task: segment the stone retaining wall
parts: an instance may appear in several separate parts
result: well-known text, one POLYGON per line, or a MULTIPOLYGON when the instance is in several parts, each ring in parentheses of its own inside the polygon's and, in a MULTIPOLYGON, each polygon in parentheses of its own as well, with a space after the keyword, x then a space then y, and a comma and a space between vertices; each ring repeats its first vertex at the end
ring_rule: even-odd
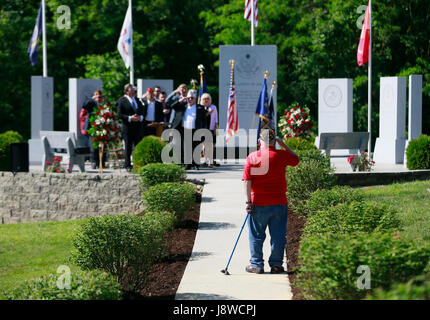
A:
POLYGON ((0 224, 23 222, 54 221, 77 219, 112 214, 139 213, 143 208, 142 193, 140 189, 140 176, 131 174, 123 175, 104 174, 101 176, 93 174, 68 174, 40 173, 18 173, 14 176, 11 172, 0 172, 0 224))

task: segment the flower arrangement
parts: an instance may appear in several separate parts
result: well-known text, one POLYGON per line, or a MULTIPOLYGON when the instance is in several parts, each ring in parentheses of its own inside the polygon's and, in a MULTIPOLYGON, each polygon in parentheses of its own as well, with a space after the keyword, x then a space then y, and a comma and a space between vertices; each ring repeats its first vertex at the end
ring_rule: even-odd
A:
POLYGON ((99 106, 93 112, 90 117, 91 127, 87 131, 92 139, 92 144, 95 149, 102 148, 106 151, 112 149, 116 149, 120 147, 121 140, 120 139, 120 130, 121 126, 118 120, 117 115, 113 111, 109 103, 104 104, 106 105, 99 106))
POLYGON ((371 171, 371 170, 375 163, 368 155, 365 151, 362 151, 360 155, 354 155, 347 158, 348 162, 351 166, 352 170, 355 171, 358 169, 358 171, 371 171))
POLYGON ((280 119, 278 125, 281 129, 282 134, 286 138, 297 137, 310 138, 311 130, 314 126, 310 116, 310 110, 306 106, 302 107, 297 103, 293 103, 289 108, 284 111, 284 115, 280 119))
MULTIPOLYGON (((46 165, 45 172, 56 173, 64 173, 66 170, 61 166, 62 157, 60 156, 55 156, 52 164, 50 161, 46 161, 45 163, 46 165)), ((68 171, 70 174, 71 170, 69 169, 67 169, 67 173, 68 171)))

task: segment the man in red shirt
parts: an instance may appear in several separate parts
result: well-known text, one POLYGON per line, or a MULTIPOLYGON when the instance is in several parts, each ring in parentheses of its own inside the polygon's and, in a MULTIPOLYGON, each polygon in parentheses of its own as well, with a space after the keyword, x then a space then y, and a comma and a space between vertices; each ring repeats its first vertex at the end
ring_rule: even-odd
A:
POLYGON ((252 153, 247 157, 242 179, 244 182, 247 204, 246 211, 251 214, 248 221, 250 249, 251 255, 250 264, 246 268, 246 272, 257 273, 264 273, 264 264, 262 247, 266 236, 265 230, 268 226, 271 239, 271 254, 268 261, 271 268, 271 273, 279 273, 284 272, 283 261, 286 242, 286 231, 288 211, 288 203, 286 195, 286 165, 297 166, 299 162, 298 156, 275 135, 273 130, 263 129, 259 139, 261 146, 259 150, 252 153), (286 150, 275 150, 275 144, 277 143, 286 150))

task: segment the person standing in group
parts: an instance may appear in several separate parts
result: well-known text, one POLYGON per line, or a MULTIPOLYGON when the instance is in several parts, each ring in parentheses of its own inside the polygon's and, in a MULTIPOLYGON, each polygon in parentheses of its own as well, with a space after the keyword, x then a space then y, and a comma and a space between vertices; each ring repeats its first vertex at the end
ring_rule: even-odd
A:
MULTIPOLYGON (((90 156, 91 168, 95 169, 99 167, 99 149, 93 147, 92 140, 87 131, 90 126, 89 122, 91 114, 96 108, 102 104, 105 98, 104 97, 101 90, 95 90, 92 98, 85 101, 82 107, 80 114, 80 125, 81 133, 88 138, 90 151, 90 156)), ((105 167, 106 153, 104 153, 102 159, 102 166, 105 167)))
POLYGON ((193 141, 193 137, 196 130, 206 128, 206 113, 205 108, 201 105, 196 103, 197 98, 197 94, 196 90, 189 90, 186 98, 185 96, 172 104, 172 109, 175 110, 175 116, 173 120, 171 128, 179 131, 181 138, 181 163, 185 164, 185 143, 191 143, 192 147, 191 151, 192 165, 187 163, 185 167, 186 171, 192 167, 199 168, 199 164, 194 160, 193 153, 194 149, 200 143, 197 141, 193 141), (192 141, 185 141, 185 136, 190 137, 192 141))
POLYGON ((155 85, 153 89, 154 93, 154 97, 156 101, 160 101, 161 87, 157 85, 156 86, 155 85))
POLYGON ((246 272, 264 274, 263 245, 266 235, 265 231, 267 227, 269 228, 271 247, 271 254, 268 261, 271 268, 271 273, 279 273, 284 272, 283 263, 286 241, 286 234, 288 211, 288 201, 286 196, 287 184, 285 177, 286 175, 286 166, 298 166, 299 159, 295 152, 283 143, 281 139, 275 137, 275 132, 271 129, 262 129, 259 140, 261 145, 259 150, 251 153, 246 160, 242 178, 244 184, 246 199, 246 211, 250 215, 248 220, 250 252, 251 253, 250 264, 246 268, 246 272), (275 144, 277 143, 285 150, 275 150, 275 144))
POLYGON ((215 160, 215 154, 216 134, 218 119, 218 115, 216 106, 212 104, 212 99, 209 93, 204 93, 201 97, 201 103, 205 108, 207 112, 208 117, 207 122, 207 128, 211 131, 212 135, 212 157, 207 154, 207 150, 205 150, 205 161, 209 161, 208 165, 211 166, 212 164, 215 166, 220 166, 215 160))
POLYGON ((164 118, 163 109, 161 102, 155 99, 155 93, 152 88, 148 88, 147 91, 146 98, 142 100, 143 106, 143 115, 144 119, 143 126, 143 137, 150 135, 156 135, 156 127, 150 125, 158 123, 163 122, 164 118))
POLYGON ((143 112, 143 107, 139 99, 136 99, 136 92, 134 86, 131 84, 126 84, 124 88, 125 95, 117 101, 118 116, 122 121, 122 135, 125 146, 125 167, 128 172, 132 171, 131 158, 133 148, 139 143, 142 138, 143 124, 144 119, 143 112))
POLYGON ((164 123, 168 123, 169 122, 171 109, 168 106, 166 101, 167 95, 165 91, 162 91, 159 96, 160 100, 161 105, 162 103, 163 109, 163 116, 164 114, 163 121, 164 123))
MULTIPOLYGON (((167 107, 171 110, 169 122, 172 123, 175 117, 175 111, 172 107, 173 104, 179 100, 186 101, 186 97, 188 92, 188 89, 186 84, 183 83, 178 86, 179 87, 167 96, 166 101, 167 107)), ((169 125, 169 129, 173 126, 169 125)))

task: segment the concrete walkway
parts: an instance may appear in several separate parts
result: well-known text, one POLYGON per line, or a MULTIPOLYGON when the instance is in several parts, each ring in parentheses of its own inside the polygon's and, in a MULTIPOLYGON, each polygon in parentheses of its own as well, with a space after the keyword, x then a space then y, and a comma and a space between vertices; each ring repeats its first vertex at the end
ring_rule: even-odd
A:
POLYGON ((192 254, 185 271, 176 295, 176 300, 191 300, 195 299, 204 300, 232 299, 247 300, 283 300, 293 298, 287 274, 270 274, 270 268, 267 263, 270 252, 270 238, 268 234, 264 246, 265 274, 251 274, 246 272, 245 268, 249 263, 248 227, 245 225, 229 267, 229 276, 225 275, 219 271, 225 268, 241 228, 246 218, 244 189, 242 180, 243 161, 239 164, 222 165, 218 168, 188 172, 188 178, 206 179, 202 197, 199 227, 197 232, 192 254))

